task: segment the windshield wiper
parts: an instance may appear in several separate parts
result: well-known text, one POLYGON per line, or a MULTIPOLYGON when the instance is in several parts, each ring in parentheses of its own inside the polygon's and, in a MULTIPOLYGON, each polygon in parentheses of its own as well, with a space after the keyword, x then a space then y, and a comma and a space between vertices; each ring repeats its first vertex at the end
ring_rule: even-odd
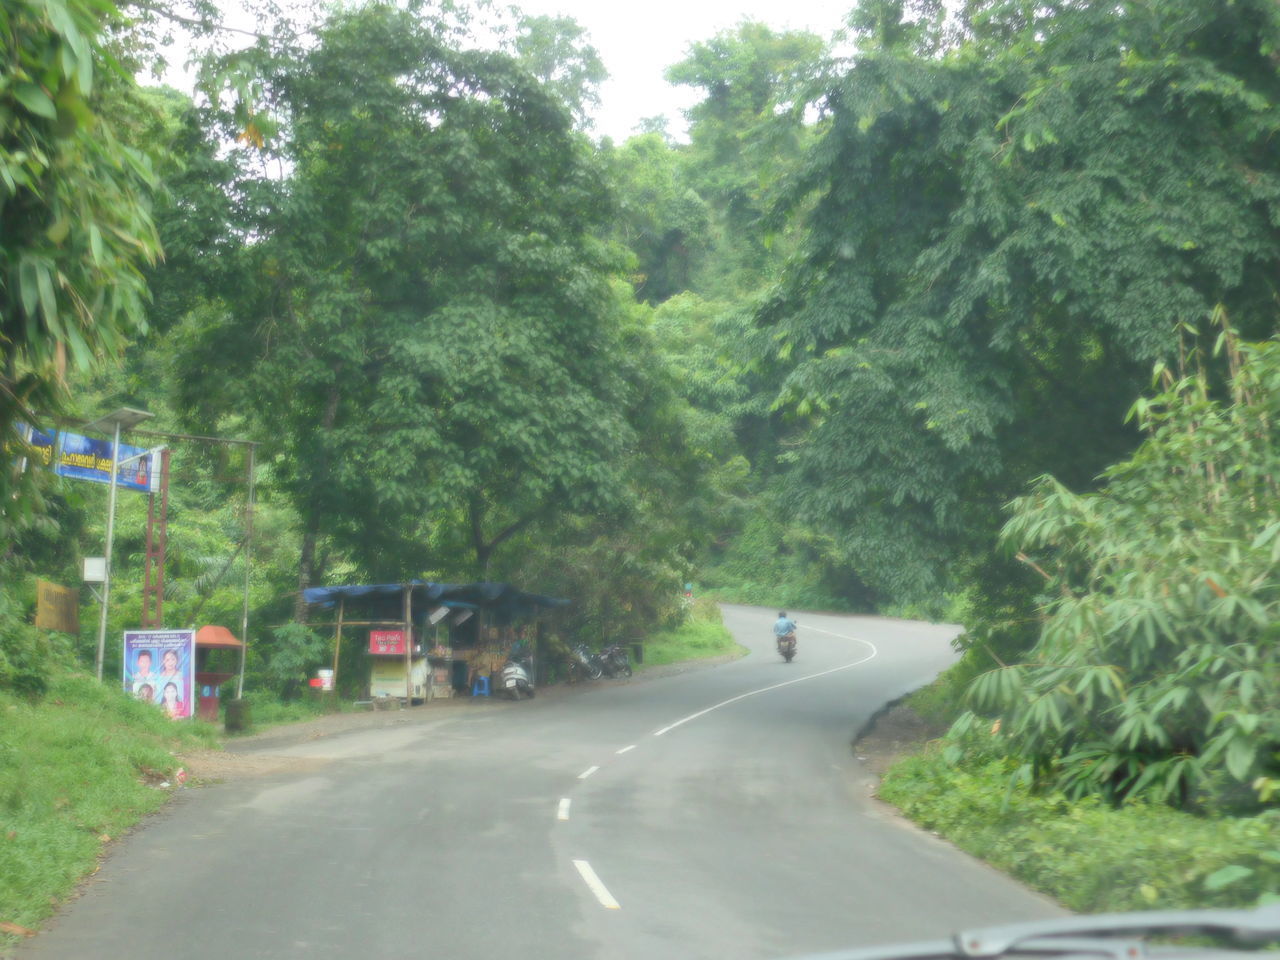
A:
MULTIPOLYGON (((1102 958, 1106 960, 1136 960, 1149 954, 1145 936, 1206 936, 1240 945, 1258 944, 1280 940, 1280 904, 1248 910, 1189 910, 1090 915, 1020 923, 961 932, 948 939, 835 952, 812 956, 807 960, 994 960, 1011 954, 1060 958, 1102 958)), ((1215 948, 1204 948, 1203 953, 1213 953, 1215 948)))

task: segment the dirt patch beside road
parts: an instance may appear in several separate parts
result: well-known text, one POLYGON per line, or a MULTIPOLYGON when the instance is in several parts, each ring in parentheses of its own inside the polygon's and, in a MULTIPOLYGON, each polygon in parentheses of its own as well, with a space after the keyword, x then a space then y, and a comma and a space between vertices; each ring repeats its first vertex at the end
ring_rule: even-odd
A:
POLYGON ((928 723, 906 704, 899 702, 875 720, 870 730, 854 743, 854 753, 868 770, 878 778, 900 758, 919 749, 927 742, 940 736, 946 732, 946 726, 928 723))
POLYGON ((319 759, 274 755, 259 753, 237 753, 209 750, 182 754, 181 759, 191 781, 200 782, 212 782, 283 773, 305 773, 324 765, 327 761, 319 759))

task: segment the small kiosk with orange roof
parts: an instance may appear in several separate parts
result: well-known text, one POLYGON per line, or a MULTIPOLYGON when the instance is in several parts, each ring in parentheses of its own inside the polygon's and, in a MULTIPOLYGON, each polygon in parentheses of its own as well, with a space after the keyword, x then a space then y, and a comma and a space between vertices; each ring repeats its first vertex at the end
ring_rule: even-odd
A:
POLYGON ((198 696, 197 716, 201 719, 216 723, 219 719, 219 689, 222 684, 236 676, 235 672, 219 672, 208 669, 212 651, 229 649, 238 651, 244 646, 243 642, 235 637, 227 627, 206 624, 197 631, 195 640, 196 652, 196 669, 195 678, 198 696))

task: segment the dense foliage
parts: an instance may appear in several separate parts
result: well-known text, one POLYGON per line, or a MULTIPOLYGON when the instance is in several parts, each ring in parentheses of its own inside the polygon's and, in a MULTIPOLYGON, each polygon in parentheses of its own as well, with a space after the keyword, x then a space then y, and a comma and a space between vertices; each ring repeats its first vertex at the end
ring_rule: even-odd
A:
POLYGON ((792 366, 780 400, 796 419, 796 452, 788 477, 795 510, 806 523, 829 525, 848 562, 891 596, 929 598, 991 552, 1002 504, 1045 471, 1079 487, 1131 450, 1137 438, 1122 420, 1153 362, 1174 355, 1180 325, 1204 323, 1218 303, 1258 336, 1274 330, 1280 175, 1275 150, 1280 78, 1273 52, 1280 38, 1280 13, 1269 0, 1022 4, 997 0, 966 3, 958 38, 940 16, 907 22, 901 2, 867 2, 858 11, 863 48, 824 100, 830 124, 796 190, 796 204, 813 203, 801 253, 759 316, 792 366))
MULTIPOLYGON (((1195 368, 1180 376, 1162 368, 1164 391, 1135 405, 1134 416, 1150 435, 1131 458, 1106 470, 1100 490, 1078 495, 1048 476, 1016 503, 1002 537, 1047 577, 1041 636, 1024 663, 997 669, 974 682, 973 695, 979 710, 1002 718, 1001 733, 1011 752, 1026 761, 1025 773, 1074 795, 1096 794, 1117 799, 1147 792, 1165 801, 1206 801, 1205 793, 1232 795, 1228 783, 1252 784, 1265 801, 1276 793, 1280 700, 1280 447, 1274 426, 1280 413, 1280 340, 1237 346, 1227 338, 1233 374, 1221 398, 1212 393, 1206 372, 1195 368)), ((974 722, 972 715, 961 722, 959 733, 974 722)))
POLYGON ((615 361, 628 353, 626 318, 608 281, 609 250, 595 238, 609 210, 607 192, 585 141, 572 130, 568 109, 512 55, 457 48, 438 22, 385 5, 330 17, 312 50, 269 61, 260 112, 282 131, 271 151, 293 169, 284 183, 252 170, 235 188, 266 199, 254 220, 254 242, 243 247, 234 285, 206 310, 188 313, 177 333, 187 384, 179 401, 197 417, 240 408, 272 428, 279 482, 301 517, 304 533, 300 588, 315 577, 315 544, 323 531, 375 578, 398 578, 445 546, 473 553, 475 575, 488 574, 492 552, 522 528, 558 513, 608 509, 617 499, 623 450, 635 436, 625 417, 629 392, 642 388, 646 373, 615 361), (382 66, 372 73, 359 67, 372 57, 382 66))
MULTIPOLYGON (((112 4, 79 0, 4 0, 0 12, 0 350, 0 440, 10 446, 17 420, 46 424, 66 407, 66 375, 69 368, 83 372, 120 355, 131 338, 145 326, 143 267, 160 252, 149 204, 157 184, 147 156, 122 137, 122 107, 135 83, 119 66, 106 33, 117 13, 112 4)), ((20 477, 7 459, 0 473, 0 563, 5 559, 8 538, 32 521, 39 502, 32 475, 20 477)))

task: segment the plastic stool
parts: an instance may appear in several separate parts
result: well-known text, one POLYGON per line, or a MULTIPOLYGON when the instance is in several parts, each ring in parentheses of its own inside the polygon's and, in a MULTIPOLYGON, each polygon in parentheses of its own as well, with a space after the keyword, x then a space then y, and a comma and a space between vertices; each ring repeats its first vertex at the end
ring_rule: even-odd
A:
POLYGON ((473 696, 490 696, 490 678, 484 675, 480 675, 475 678, 471 692, 473 696))

